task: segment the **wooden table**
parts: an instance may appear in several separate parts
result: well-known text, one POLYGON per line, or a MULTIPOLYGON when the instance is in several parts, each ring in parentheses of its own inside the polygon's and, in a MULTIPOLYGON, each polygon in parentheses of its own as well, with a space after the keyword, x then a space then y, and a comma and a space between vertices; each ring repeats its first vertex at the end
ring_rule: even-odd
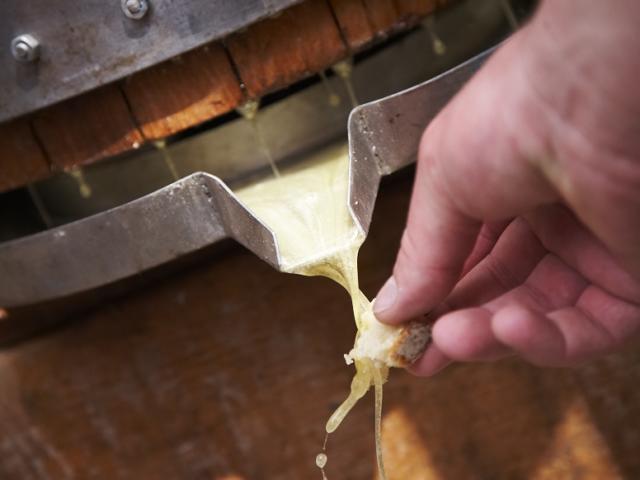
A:
MULTIPOLYGON (((322 445, 324 421, 347 392, 352 372, 341 357, 352 345, 354 330, 348 296, 329 280, 281 274, 239 248, 206 263, 107 304, 78 321, 0 352, 0 478, 8 480, 53 479, 194 479, 225 480, 321 478, 313 460, 322 445)), ((576 370, 541 370, 511 359, 493 364, 454 366, 431 380, 417 379, 401 371, 394 372, 385 392, 383 440, 390 479, 640 479, 640 354, 633 349, 576 370)), ((407 205, 411 179, 406 175, 384 185, 368 240, 361 256, 361 276, 365 291, 371 296, 390 273, 407 205)), ((330 440, 328 471, 330 480, 376 479, 373 438, 373 399, 367 396, 330 440)))

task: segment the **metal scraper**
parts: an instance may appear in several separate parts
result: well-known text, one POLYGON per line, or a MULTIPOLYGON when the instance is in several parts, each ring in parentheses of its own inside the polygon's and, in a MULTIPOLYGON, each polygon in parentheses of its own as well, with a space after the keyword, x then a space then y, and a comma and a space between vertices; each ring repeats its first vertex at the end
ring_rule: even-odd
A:
POLYGON ((359 106, 352 111, 349 118, 348 129, 350 164, 350 186, 349 203, 353 215, 365 232, 368 230, 381 176, 387 175, 415 162, 420 139, 426 127, 494 51, 498 47, 492 47, 467 61, 419 85, 378 100, 359 106))
MULTIPOLYGON (((9 309, 58 299, 101 287, 132 276, 227 238, 234 239, 277 269, 281 267, 274 235, 243 206, 229 188, 217 177, 204 173, 195 173, 150 194, 121 206, 41 233, 0 244, 0 306, 9 309)), ((348 126, 350 165, 349 207, 364 232, 368 230, 381 177, 391 173, 415 161, 419 140, 424 129, 448 101, 475 72, 496 48, 492 48, 456 67, 415 87, 357 107, 350 114, 348 126)))

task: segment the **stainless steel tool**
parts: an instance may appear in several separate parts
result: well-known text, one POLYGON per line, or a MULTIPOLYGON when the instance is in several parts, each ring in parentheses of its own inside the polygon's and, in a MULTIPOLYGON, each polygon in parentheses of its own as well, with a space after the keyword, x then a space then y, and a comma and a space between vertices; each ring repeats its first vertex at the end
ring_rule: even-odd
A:
MULTIPOLYGON (((217 177, 204 173, 195 173, 155 192, 116 208, 31 236, 0 244, 0 305, 7 308, 48 301, 99 287, 129 277, 226 238, 234 239, 277 269, 281 266, 274 235, 245 208, 228 187, 217 177)), ((414 161, 421 132, 446 103, 475 72, 494 50, 490 49, 443 74, 405 91, 357 107, 350 114, 348 125, 350 156, 350 181, 349 204, 353 215, 364 231, 368 230, 381 177, 391 173, 414 161)))
POLYGON ((460 65, 440 75, 414 87, 381 99, 359 106, 352 111, 349 118, 350 187, 349 200, 351 212, 366 233, 368 231, 381 177, 399 170, 415 161, 421 136, 424 130, 446 104, 481 66, 497 47, 492 47, 460 65))

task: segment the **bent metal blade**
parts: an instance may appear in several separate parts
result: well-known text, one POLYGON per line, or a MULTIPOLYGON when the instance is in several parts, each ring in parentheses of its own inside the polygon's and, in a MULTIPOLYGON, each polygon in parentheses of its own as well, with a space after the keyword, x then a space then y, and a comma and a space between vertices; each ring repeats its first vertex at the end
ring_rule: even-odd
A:
MULTIPOLYGON (((278 249, 273 233, 250 213, 220 179, 205 173, 195 173, 150 194, 116 208, 38 234, 0 244, 0 307, 13 308, 58 299, 110 284, 137 274, 227 238, 236 240, 275 268, 280 269, 278 249)), ((414 161, 421 133, 446 103, 494 50, 490 50, 418 86, 358 107, 352 111, 349 120, 350 183, 349 200, 351 212, 364 231, 368 230, 381 176, 391 173, 414 161)))
POLYGON ((349 201, 352 214, 365 232, 368 230, 381 176, 390 174, 415 161, 421 136, 427 126, 437 115, 440 111, 498 47, 492 47, 467 61, 425 82, 408 89, 378 100, 359 106, 351 112, 348 123, 349 151, 351 164, 349 201))

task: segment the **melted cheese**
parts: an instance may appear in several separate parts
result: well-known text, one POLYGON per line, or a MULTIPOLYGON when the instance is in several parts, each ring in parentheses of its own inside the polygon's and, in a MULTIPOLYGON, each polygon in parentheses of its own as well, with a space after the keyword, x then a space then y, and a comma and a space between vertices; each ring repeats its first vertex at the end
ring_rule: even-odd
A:
MULTIPOLYGON (((373 315, 372 304, 361 291, 358 284, 357 253, 365 238, 364 233, 353 219, 348 208, 349 165, 348 150, 345 144, 332 147, 313 157, 303 164, 283 172, 281 176, 238 190, 237 195, 250 211, 274 233, 277 241, 282 269, 288 272, 311 276, 319 275, 327 277, 341 284, 351 296, 355 321, 359 334, 365 327, 365 316, 373 315)), ((382 397, 382 386, 387 379, 388 368, 376 359, 360 358, 355 361, 356 373, 352 381, 350 394, 331 416, 326 425, 327 434, 335 431, 360 398, 364 396, 371 386, 375 386, 375 419, 376 453, 381 479, 386 480, 381 451, 380 432, 382 397)), ((327 458, 324 452, 319 454, 316 462, 323 474, 327 458)))

